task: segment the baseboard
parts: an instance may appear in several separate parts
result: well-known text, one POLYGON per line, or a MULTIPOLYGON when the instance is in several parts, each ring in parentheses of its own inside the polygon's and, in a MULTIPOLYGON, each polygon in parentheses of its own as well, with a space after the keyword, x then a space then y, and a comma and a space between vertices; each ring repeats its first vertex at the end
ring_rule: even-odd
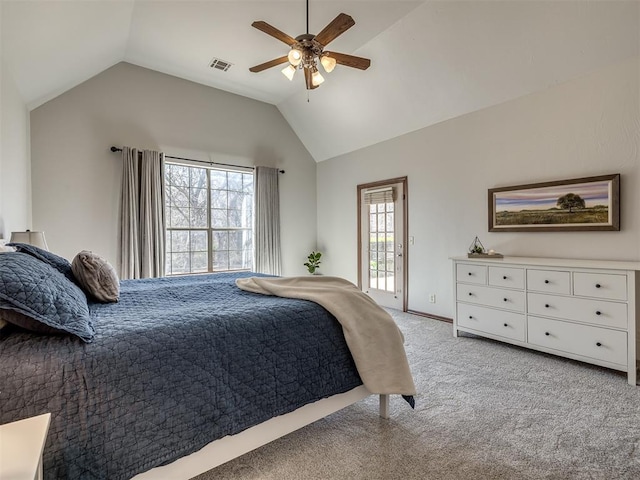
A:
POLYGON ((406 312, 407 313, 432 319, 438 320, 441 321, 448 323, 453 323, 453 320, 450 318, 437 315, 408 309, 406 312))

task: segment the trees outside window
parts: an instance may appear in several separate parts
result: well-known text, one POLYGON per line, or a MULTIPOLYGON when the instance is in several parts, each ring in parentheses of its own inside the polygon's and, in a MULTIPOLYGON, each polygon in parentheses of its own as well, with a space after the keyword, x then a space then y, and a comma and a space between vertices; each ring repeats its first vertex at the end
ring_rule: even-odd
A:
POLYGON ((167 163, 165 169, 166 198, 165 203, 167 224, 166 239, 166 275, 243 270, 251 270, 253 254, 253 173, 197 167, 167 163))

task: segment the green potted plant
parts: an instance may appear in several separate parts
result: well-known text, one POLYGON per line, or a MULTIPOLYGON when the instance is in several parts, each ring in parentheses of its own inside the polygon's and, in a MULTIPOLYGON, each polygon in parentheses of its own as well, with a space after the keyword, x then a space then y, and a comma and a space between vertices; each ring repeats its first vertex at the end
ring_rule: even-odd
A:
POLYGON ((307 258, 307 262, 304 263, 304 266, 306 266, 310 274, 315 274, 318 269, 321 262, 320 260, 323 253, 312 251, 307 258))

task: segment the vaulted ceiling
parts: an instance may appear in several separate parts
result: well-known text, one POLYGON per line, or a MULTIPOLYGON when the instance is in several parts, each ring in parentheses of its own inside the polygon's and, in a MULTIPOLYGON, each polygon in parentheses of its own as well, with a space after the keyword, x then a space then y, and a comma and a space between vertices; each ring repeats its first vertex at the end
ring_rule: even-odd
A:
POLYGON ((310 0, 310 33, 317 33, 341 11, 352 16, 357 24, 331 43, 331 50, 372 58, 372 66, 364 72, 338 65, 320 88, 307 93, 301 74, 290 83, 277 67, 257 74, 248 72, 249 67, 286 54, 289 47, 251 27, 252 21, 263 20, 294 37, 305 32, 305 1, 235 0, 91 0, 47 1, 2 0, 2 63, 14 79, 28 107, 34 108, 119 62, 124 61, 276 105, 317 162, 362 148, 451 118, 531 93, 639 54, 640 4, 635 1, 433 1, 310 0), (225 72, 208 67, 214 57, 234 64, 225 72))

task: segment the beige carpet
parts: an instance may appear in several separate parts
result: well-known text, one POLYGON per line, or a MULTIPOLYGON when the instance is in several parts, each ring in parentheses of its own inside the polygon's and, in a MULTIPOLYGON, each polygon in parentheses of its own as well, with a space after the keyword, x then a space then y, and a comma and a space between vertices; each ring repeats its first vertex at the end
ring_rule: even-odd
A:
POLYGON ((640 389, 629 386, 623 373, 597 367, 470 336, 452 338, 450 324, 391 311, 406 336, 406 348, 418 391, 416 410, 412 410, 400 397, 391 398, 392 418, 384 421, 377 416, 377 401, 372 398, 352 406, 200 476, 198 480, 228 479, 241 480, 365 479, 370 480, 409 479, 549 479, 640 479, 640 389))

